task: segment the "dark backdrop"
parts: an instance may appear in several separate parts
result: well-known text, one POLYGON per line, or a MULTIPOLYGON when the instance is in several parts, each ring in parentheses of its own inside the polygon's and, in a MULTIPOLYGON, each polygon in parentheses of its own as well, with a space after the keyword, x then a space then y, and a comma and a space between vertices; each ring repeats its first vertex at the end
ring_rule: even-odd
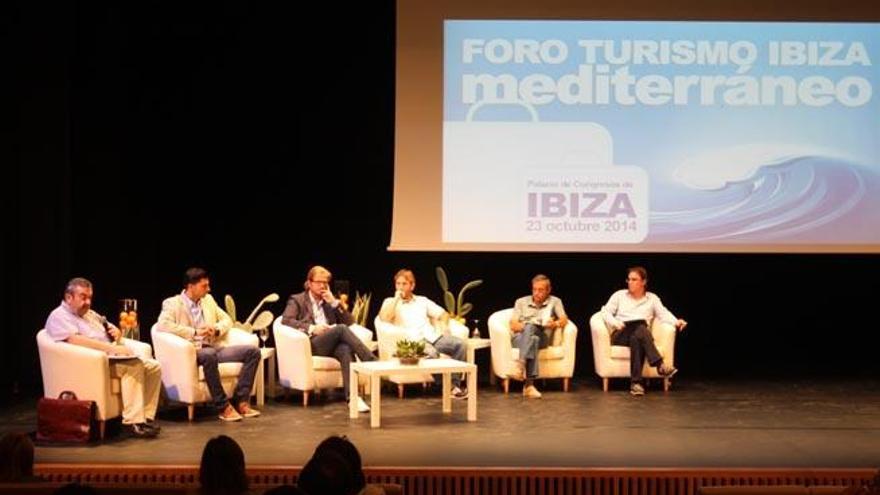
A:
POLYGON ((83 275, 95 282, 95 309, 112 316, 121 297, 139 298, 144 333, 157 317, 162 299, 179 291, 184 268, 196 264, 210 269, 215 296, 234 295, 243 318, 263 295, 276 291, 283 300, 267 308, 279 315, 287 294, 299 290, 308 266, 321 262, 356 289, 374 293, 371 320, 382 297, 390 295, 392 272, 407 265, 416 271, 419 292, 439 301, 433 267, 444 265, 455 288, 476 277, 486 280, 469 298, 484 326, 489 313, 528 293, 532 274, 547 273, 580 329, 577 374, 593 376, 588 318, 623 281, 628 264, 645 264, 651 275, 651 287, 675 313, 691 322, 679 339, 677 359, 683 377, 720 379, 878 376, 877 279, 880 257, 872 255, 707 254, 389 253, 394 148, 394 2, 378 1, 347 6, 303 7, 297 3, 216 5, 68 2, 5 7, 3 27, 12 42, 11 105, 4 122, 8 156, 2 175, 2 366, 3 400, 40 391, 39 365, 34 338, 69 278, 83 275))

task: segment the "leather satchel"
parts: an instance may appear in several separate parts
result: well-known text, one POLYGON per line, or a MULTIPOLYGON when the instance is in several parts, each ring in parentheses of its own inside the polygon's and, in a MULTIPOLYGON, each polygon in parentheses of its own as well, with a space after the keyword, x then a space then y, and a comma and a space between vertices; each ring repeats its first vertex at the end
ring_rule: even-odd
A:
POLYGON ((57 399, 49 398, 40 398, 37 405, 38 425, 36 437, 38 441, 80 443, 86 443, 96 438, 96 406, 94 401, 88 400, 78 400, 74 392, 64 390, 57 399))

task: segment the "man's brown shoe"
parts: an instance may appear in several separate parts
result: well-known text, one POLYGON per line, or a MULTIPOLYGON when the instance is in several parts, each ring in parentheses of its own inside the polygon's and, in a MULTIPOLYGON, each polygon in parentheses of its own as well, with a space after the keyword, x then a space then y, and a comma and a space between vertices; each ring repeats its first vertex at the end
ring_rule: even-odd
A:
POLYGON ((227 404, 226 408, 218 415, 219 419, 228 422, 241 421, 242 417, 231 404, 227 404))
POLYGON ((241 402, 238 407, 238 411, 240 415, 246 418, 250 418, 259 416, 262 413, 258 410, 251 408, 249 402, 241 402))

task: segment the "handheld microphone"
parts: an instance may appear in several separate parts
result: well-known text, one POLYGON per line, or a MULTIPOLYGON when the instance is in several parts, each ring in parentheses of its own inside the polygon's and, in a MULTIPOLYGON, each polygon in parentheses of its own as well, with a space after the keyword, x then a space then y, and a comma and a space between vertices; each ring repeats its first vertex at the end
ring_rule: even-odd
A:
POLYGON ((111 326, 105 316, 101 315, 100 318, 100 322, 104 328, 107 335, 111 342, 116 342, 116 340, 113 336, 110 331, 112 327, 111 326))

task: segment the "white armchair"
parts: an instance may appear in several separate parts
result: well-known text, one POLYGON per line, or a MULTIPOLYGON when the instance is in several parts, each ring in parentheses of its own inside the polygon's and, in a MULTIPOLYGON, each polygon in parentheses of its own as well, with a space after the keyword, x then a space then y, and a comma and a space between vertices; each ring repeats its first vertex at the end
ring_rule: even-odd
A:
MULTIPOLYGON (((607 326, 600 311, 593 314, 590 320, 595 371, 602 379, 603 390, 607 392, 610 378, 619 378, 630 377, 630 350, 628 346, 611 345, 611 335, 612 329, 607 326)), ((674 366, 674 349, 676 334, 676 330, 673 325, 656 320, 650 325, 655 344, 666 365, 674 366)), ((661 378, 654 368, 645 363, 642 374, 644 378, 661 378)), ((671 384, 671 379, 663 377, 664 391, 668 391, 671 384)))
MULTIPOLYGON (((281 323, 281 315, 275 319, 273 326, 273 332, 275 339, 278 363, 279 382, 285 388, 303 391, 303 406, 307 407, 310 392, 316 390, 339 388, 343 387, 343 380, 340 362, 333 357, 313 356, 309 337, 301 331, 281 323)), ((349 325, 349 327, 368 348, 372 339, 372 331, 359 325, 349 325)))
MULTIPOLYGON (((100 438, 104 437, 106 420, 122 415, 122 402, 120 380, 110 376, 109 359, 105 352, 65 342, 55 342, 44 329, 36 334, 45 397, 57 398, 62 391, 73 391, 79 400, 95 400, 100 438)), ((123 339, 123 344, 130 349, 139 357, 147 359, 152 358, 152 347, 148 344, 128 339, 123 339)))
MULTIPOLYGON (((195 347, 192 342, 172 333, 160 331, 154 323, 151 333, 157 359, 162 366, 162 381, 168 399, 187 404, 189 421, 194 419, 195 404, 211 401, 211 397, 202 367, 197 364, 195 347)), ((242 362, 225 362, 218 365, 222 386, 229 397, 233 392, 242 366, 242 362)), ((258 347, 258 337, 252 333, 236 328, 230 328, 227 339, 228 345, 246 345, 258 347)), ((252 396, 255 392, 256 387, 252 388, 252 396)))
MULTIPOLYGON (((396 351, 396 345, 398 341, 406 338, 406 329, 384 321, 377 316, 374 318, 374 325, 376 329, 380 360, 391 360, 396 351)), ((388 380, 398 385, 398 398, 403 398, 404 394, 404 385, 414 383, 420 383, 424 386, 434 381, 432 374, 402 374, 400 375, 389 375, 388 380)), ((462 324, 457 321, 450 318, 449 323, 449 330, 451 335, 459 338, 467 342, 469 330, 462 324)))
MULTIPOLYGON (((563 378, 563 390, 567 392, 574 372, 576 349, 577 327, 570 319, 562 332, 558 331, 553 332, 553 340, 548 347, 539 351, 538 356, 538 378, 563 378)), ((519 357, 519 350, 512 347, 512 333, 510 329, 510 322, 513 312, 512 307, 493 313, 490 317, 488 323, 490 335, 493 373, 501 379, 505 393, 509 393, 509 383, 511 378, 518 379, 517 374, 518 369, 516 363, 519 357)))

